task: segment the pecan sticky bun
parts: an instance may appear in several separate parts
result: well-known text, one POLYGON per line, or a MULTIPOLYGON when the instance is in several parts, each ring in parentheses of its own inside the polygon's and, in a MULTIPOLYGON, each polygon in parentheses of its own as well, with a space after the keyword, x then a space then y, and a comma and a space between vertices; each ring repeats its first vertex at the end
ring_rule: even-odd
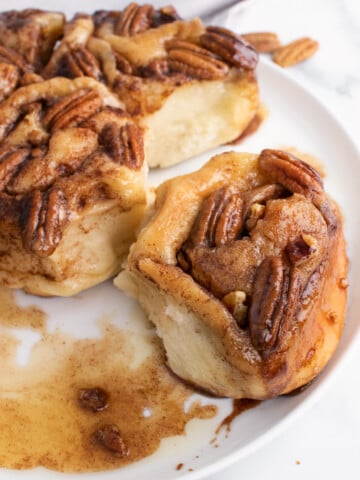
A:
POLYGON ((324 191, 322 178, 312 166, 284 151, 266 149, 259 155, 228 153, 216 156, 197 172, 167 181, 159 187, 152 217, 131 249, 127 269, 117 277, 115 284, 137 297, 162 338, 170 368, 183 379, 217 395, 244 398, 265 399, 289 392, 309 382, 321 371, 335 351, 343 326, 346 298, 347 263, 340 215, 335 204, 324 191), (181 204, 181 215, 176 206, 181 204))
POLYGON ((145 148, 147 164, 151 167, 162 167, 174 164, 214 147, 238 138, 254 117, 258 108, 258 88, 255 73, 258 57, 256 51, 241 37, 226 29, 215 27, 207 27, 198 19, 183 21, 172 7, 156 9, 151 4, 141 5, 132 2, 122 11, 99 11, 91 15, 78 14, 65 25, 63 37, 54 50, 47 64, 40 72, 43 77, 64 76, 70 78, 88 76, 106 84, 123 103, 125 109, 145 131, 145 148))
POLYGON ((147 168, 144 159, 143 131, 123 111, 121 102, 108 91, 107 87, 91 78, 83 77, 72 80, 59 77, 17 89, 2 103, 0 111, 0 263, 0 283, 41 295, 70 295, 102 281, 117 273, 132 241, 146 205, 145 181, 147 168))

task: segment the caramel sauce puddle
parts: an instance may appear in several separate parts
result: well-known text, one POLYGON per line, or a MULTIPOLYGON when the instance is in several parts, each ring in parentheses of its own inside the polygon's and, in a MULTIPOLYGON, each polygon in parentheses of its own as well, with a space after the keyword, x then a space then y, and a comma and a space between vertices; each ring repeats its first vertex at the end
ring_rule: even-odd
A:
POLYGON ((59 331, 49 334, 46 330, 46 315, 36 307, 23 308, 16 305, 12 291, 0 289, 0 346, 2 354, 0 396, 0 466, 15 469, 27 469, 39 466, 63 472, 87 472, 114 469, 139 460, 155 452, 163 438, 184 433, 187 422, 193 418, 213 418, 217 412, 216 405, 204 405, 194 402, 185 413, 184 404, 195 391, 170 375, 164 364, 164 355, 157 338, 150 332, 142 334, 141 344, 148 347, 146 357, 140 362, 136 361, 136 338, 139 334, 122 331, 107 321, 101 322, 102 338, 76 339, 59 331), (105 424, 116 424, 129 450, 128 456, 122 458, 93 442, 93 433, 105 424), (22 328, 26 326, 43 334, 32 348, 28 363, 24 366, 17 364, 16 357, 19 341, 9 332, 9 328, 22 328), (99 387, 110 393, 109 406, 101 413, 82 408, 79 402, 79 389, 99 387))

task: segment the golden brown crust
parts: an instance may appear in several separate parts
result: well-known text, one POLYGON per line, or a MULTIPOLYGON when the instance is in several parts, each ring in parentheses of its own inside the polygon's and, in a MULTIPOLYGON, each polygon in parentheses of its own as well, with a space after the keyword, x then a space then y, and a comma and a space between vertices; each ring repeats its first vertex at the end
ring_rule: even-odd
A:
POLYGON ((215 157, 196 173, 170 180, 159 187, 153 215, 131 250, 126 273, 120 274, 116 283, 137 296, 163 339, 170 367, 184 379, 220 395, 264 399, 290 391, 312 380, 326 364, 336 348, 343 326, 347 289, 342 287, 346 278, 347 262, 339 212, 323 188, 321 179, 313 168, 286 152, 275 150, 264 150, 259 156, 229 153, 215 157), (181 197, 181 222, 175 207, 181 197))

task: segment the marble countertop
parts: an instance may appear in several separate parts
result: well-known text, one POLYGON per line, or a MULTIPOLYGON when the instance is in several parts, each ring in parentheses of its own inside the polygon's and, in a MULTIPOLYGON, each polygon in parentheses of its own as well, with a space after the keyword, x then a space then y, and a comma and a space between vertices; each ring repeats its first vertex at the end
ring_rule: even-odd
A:
MULTIPOLYGON (((360 1, 353 0, 245 0, 226 12, 217 15, 213 21, 222 24, 239 32, 254 31, 275 31, 284 43, 302 36, 309 36, 319 41, 320 49, 312 59, 287 70, 289 74, 299 81, 325 105, 341 122, 360 150, 360 130, 358 116, 360 109, 360 1)), ((227 469, 212 476, 207 480, 237 480, 242 477, 248 480, 263 478, 282 480, 310 479, 319 477, 331 480, 344 476, 348 479, 359 478, 360 419, 360 377, 356 371, 360 363, 360 340, 359 336, 326 391, 316 403, 291 423, 288 428, 264 446, 227 469)))

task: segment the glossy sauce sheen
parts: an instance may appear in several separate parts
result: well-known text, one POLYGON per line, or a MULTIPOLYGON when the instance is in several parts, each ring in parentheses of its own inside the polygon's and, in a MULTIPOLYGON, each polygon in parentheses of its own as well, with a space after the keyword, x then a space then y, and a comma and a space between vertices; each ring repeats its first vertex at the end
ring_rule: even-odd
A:
POLYGON ((134 334, 121 331, 108 322, 101 322, 103 337, 94 339, 75 339, 61 333, 48 334, 44 328, 46 317, 41 311, 34 307, 21 308, 16 305, 12 293, 5 289, 0 289, 1 310, 0 317, 0 344, 2 360, 0 366, 0 432, 0 465, 7 468, 26 469, 41 465, 54 470, 69 472, 84 472, 117 468, 145 457, 156 451, 162 438, 184 433, 185 424, 192 418, 211 418, 217 414, 216 405, 201 405, 195 402, 184 413, 184 403, 194 392, 169 373, 164 364, 164 358, 157 339, 151 331, 143 336, 144 349, 149 353, 140 363, 135 358, 134 334), (116 424, 130 453, 124 459, 93 442, 93 433, 105 424, 116 424), (24 327, 29 324, 34 332, 44 333, 42 339, 34 345, 27 365, 21 366, 15 361, 19 343, 8 327, 24 327), (101 387, 110 394, 109 405, 106 410, 96 413, 79 405, 79 389, 101 387))

